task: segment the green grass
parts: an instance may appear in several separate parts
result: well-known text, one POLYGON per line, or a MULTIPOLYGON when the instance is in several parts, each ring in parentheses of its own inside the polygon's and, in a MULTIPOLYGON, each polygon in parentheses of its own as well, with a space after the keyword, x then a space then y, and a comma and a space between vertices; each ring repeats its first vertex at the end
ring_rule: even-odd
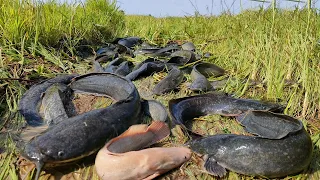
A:
MULTIPOLYGON (((6 151, 0 155, 0 179, 17 179, 20 170, 16 162, 19 155, 19 149, 12 140, 19 127, 24 123, 24 119, 17 112, 17 106, 20 98, 27 88, 44 78, 51 77, 61 73, 85 73, 91 71, 91 64, 85 58, 85 51, 89 54, 100 45, 118 36, 139 36, 152 43, 163 45, 172 40, 191 41, 195 43, 199 53, 210 52, 213 56, 205 60, 216 64, 226 69, 230 79, 222 91, 234 94, 239 97, 265 100, 280 103, 286 105, 285 113, 302 120, 311 136, 314 143, 315 154, 309 169, 302 173, 284 179, 320 179, 320 173, 320 78, 320 45, 318 41, 320 34, 320 17, 311 10, 296 10, 292 11, 274 10, 246 11, 234 16, 227 14, 214 17, 205 17, 201 16, 178 18, 174 17, 162 18, 156 18, 149 16, 124 16, 117 8, 114 2, 109 2, 102 0, 89 0, 83 4, 60 4, 54 1, 46 3, 33 3, 27 0, 19 1, 0 0, 0 117, 1 147, 5 147, 6 151), (257 82, 255 86, 250 85, 251 80, 257 82)), ((215 116, 206 116, 195 120, 193 128, 204 134, 229 133, 245 133, 239 124, 229 119, 215 116)), ((174 170, 162 177, 163 179, 181 176, 193 179, 212 179, 213 177, 204 173, 197 164, 198 160, 195 156, 179 170, 174 170)), ((74 172, 68 175, 80 178, 97 177, 93 170, 92 161, 87 166, 81 165, 72 166, 74 172)), ((162 146, 172 146, 184 143, 189 138, 178 128, 174 128, 172 136, 163 142, 162 146)), ((153 89, 156 78, 160 78, 164 75, 159 73, 152 77, 134 82, 141 92, 153 89)), ((148 98, 154 98, 167 105, 169 99, 187 96, 193 94, 183 88, 180 92, 154 97, 147 93, 148 98)), ((254 178, 231 172, 223 179, 252 179, 254 178)), ((138 57, 140 61, 146 57, 138 57)))

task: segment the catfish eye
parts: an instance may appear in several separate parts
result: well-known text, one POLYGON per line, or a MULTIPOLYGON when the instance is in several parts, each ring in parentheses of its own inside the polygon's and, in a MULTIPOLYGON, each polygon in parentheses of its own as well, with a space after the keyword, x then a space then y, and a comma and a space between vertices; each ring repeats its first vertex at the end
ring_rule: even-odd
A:
POLYGON ((58 154, 59 157, 61 157, 65 154, 64 153, 63 151, 59 151, 58 154))

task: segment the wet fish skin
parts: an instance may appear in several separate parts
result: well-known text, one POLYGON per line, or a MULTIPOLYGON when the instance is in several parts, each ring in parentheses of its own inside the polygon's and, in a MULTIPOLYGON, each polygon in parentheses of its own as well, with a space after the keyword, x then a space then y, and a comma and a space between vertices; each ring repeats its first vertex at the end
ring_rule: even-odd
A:
POLYGON ((246 131, 257 136, 270 139, 281 139, 289 135, 290 134, 295 133, 299 131, 303 128, 303 126, 302 122, 291 117, 283 114, 274 113, 267 111, 262 111, 254 110, 252 111, 248 111, 236 117, 237 121, 244 127, 246 131))
POLYGON ((136 89, 132 82, 127 80, 127 79, 113 73, 90 73, 81 76, 75 77, 74 80, 69 86, 75 91, 94 94, 107 95, 114 99, 116 101, 122 101, 127 99, 127 98, 131 99, 131 97, 137 98, 136 95, 136 89))
POLYGON ((96 56, 95 61, 100 62, 98 63, 107 62, 117 58, 118 56, 119 58, 119 56, 118 52, 110 50, 109 50, 105 52, 96 56))
POLYGON ((174 122, 178 124, 184 124, 185 121, 191 120, 196 117, 211 114, 218 114, 226 116, 237 116, 240 114, 249 110, 257 110, 282 111, 283 109, 282 105, 261 102, 256 100, 245 99, 235 98, 219 93, 208 93, 205 94, 175 99, 169 101, 169 111, 172 117, 174 122))
POLYGON ((154 62, 159 64, 163 64, 163 62, 154 58, 147 58, 147 59, 136 65, 135 66, 132 71, 134 71, 138 69, 144 64, 150 62, 154 62))
POLYGON ((117 104, 117 103, 106 109, 99 109, 88 112, 65 120, 55 126, 54 126, 40 136, 37 136, 30 141, 26 146, 24 150, 24 156, 33 161, 40 161, 47 163, 57 164, 69 161, 73 161, 77 158, 84 156, 87 156, 93 153, 105 143, 109 139, 126 130, 131 125, 139 121, 139 103, 131 104, 133 103, 123 103, 117 104), (122 112, 118 112, 117 109, 121 110, 131 108, 138 111, 132 113, 122 112), (119 119, 124 120, 120 122, 117 120, 119 119), (134 104, 138 108, 133 107, 134 104))
POLYGON ((170 135, 170 130, 168 126, 165 122, 156 120, 154 120, 149 126, 145 124, 131 125, 125 132, 118 136, 110 140, 103 148, 106 148, 110 153, 115 154, 119 154, 131 151, 135 151, 140 150, 149 146, 161 140, 170 135))
POLYGON ((53 84, 55 83, 59 83, 68 84, 71 80, 73 78, 77 76, 76 74, 72 74, 70 75, 66 75, 58 76, 54 78, 46 80, 34 85, 28 90, 25 92, 21 99, 19 103, 19 111, 24 117, 28 124, 28 125, 33 126, 38 126, 43 124, 43 120, 40 114, 39 113, 39 109, 40 107, 42 94, 53 84))
POLYGON ((212 85, 210 83, 205 76, 200 73, 199 72, 194 70, 194 66, 193 69, 191 73, 191 78, 193 82, 192 83, 189 87, 190 90, 197 91, 209 91, 213 89, 212 85))
POLYGON ((164 47, 157 47, 149 45, 145 43, 143 43, 141 47, 142 48, 137 49, 134 53, 134 54, 139 55, 147 55, 153 57, 165 57, 169 56, 174 52, 181 49, 182 48, 177 45, 178 44, 174 44, 168 45, 164 47))
POLYGON ((195 54, 191 51, 184 50, 180 50, 178 51, 177 51, 171 54, 171 57, 169 61, 167 62, 169 63, 173 63, 179 66, 194 62, 196 61, 196 59, 195 54))
POLYGON ((139 68, 133 71, 127 75, 126 76, 127 79, 132 80, 132 81, 137 79, 142 76, 147 76, 153 73, 162 71, 166 68, 166 64, 162 62, 161 63, 157 62, 149 62, 142 64, 139 68))
POLYGON ((113 60, 109 63, 108 64, 104 69, 103 71, 106 72, 114 73, 117 69, 120 64, 128 60, 125 59, 120 57, 119 57, 113 60))
POLYGON ((113 74, 105 73, 92 73, 77 77, 70 85, 72 89, 76 90, 108 95, 115 99, 116 103, 106 108, 93 110, 67 119, 54 126, 40 135, 34 138, 26 144, 23 155, 28 159, 40 165, 37 168, 39 172, 42 164, 61 164, 67 162, 71 162, 96 152, 106 141, 125 131, 130 126, 139 122, 141 118, 141 106, 139 94, 132 82, 113 74))
POLYGON ((106 46, 99 48, 96 52, 97 55, 100 55, 110 51, 116 51, 117 47, 116 45, 112 44, 107 44, 106 46))
POLYGON ((207 78, 211 76, 216 77, 220 76, 224 74, 225 70, 219 67, 214 64, 210 63, 200 63, 192 67, 191 78, 193 81, 189 88, 194 91, 209 91, 214 89, 214 88, 211 84, 207 79, 207 78))
POLYGON ((123 58, 117 58, 113 60, 104 68, 100 66, 102 65, 98 64, 100 63, 94 62, 95 68, 94 67, 94 72, 105 72, 117 74, 123 76, 124 76, 130 73, 130 66, 134 65, 129 61, 123 58))
POLYGON ((44 121, 47 125, 56 124, 66 119, 70 116, 74 114, 71 108, 68 112, 67 104, 70 100, 71 102, 72 91, 66 84, 56 83, 55 83, 46 90, 42 99, 41 106, 40 110, 42 111, 44 115, 43 117, 44 121))
POLYGON ((117 41, 117 43, 124 46, 128 48, 132 48, 137 45, 141 43, 142 41, 142 39, 138 37, 125 37, 127 38, 122 38, 117 41))
POLYGON ((155 53, 149 54, 148 54, 149 56, 158 57, 164 57, 171 56, 172 53, 181 49, 178 45, 174 44, 170 45, 166 45, 168 46, 161 48, 157 51, 155 53))
POLYGON ((103 67, 101 66, 99 62, 95 61, 92 62, 93 65, 92 70, 93 68, 93 72, 104 72, 105 71, 103 67))
POLYGON ((193 53, 196 49, 195 45, 191 42, 187 42, 183 44, 182 43, 181 48, 184 50, 193 51, 193 53))
POLYGON ((194 66, 194 70, 198 72, 199 73, 200 73, 206 77, 212 77, 210 76, 217 77, 222 76, 225 72, 225 70, 218 66, 214 64, 210 63, 200 63, 194 66))
POLYGON ((116 69, 114 73, 122 76, 125 76, 130 73, 130 66, 129 68, 130 62, 126 61, 123 62, 118 66, 117 71, 116 69))
POLYGON ((104 180, 123 179, 152 179, 180 165, 189 159, 191 155, 190 149, 183 147, 159 148, 152 148, 140 150, 140 149, 148 146, 162 139, 170 134, 170 131, 168 127, 164 122, 158 121, 154 121, 149 127, 145 125, 133 125, 125 132, 119 136, 109 141, 98 153, 96 157, 95 166, 99 177, 104 180))
POLYGON ((68 118, 68 117, 73 116, 75 112, 74 107, 67 101, 71 101, 72 90, 65 84, 55 83, 48 88, 44 93, 41 103, 40 109, 40 113, 43 118, 43 124, 40 126, 31 127, 31 126, 24 128, 20 135, 20 139, 25 143, 29 141, 34 137, 40 134, 45 131, 53 125, 58 123, 68 118))
MULTIPOLYGON (((171 147, 167 148, 153 148, 145 149, 138 151, 132 151, 125 153, 120 156, 108 155, 110 156, 105 156, 105 160, 101 159, 104 161, 111 161, 114 163, 108 163, 108 165, 105 165, 104 168, 111 170, 104 174, 101 178, 104 180, 113 180, 121 179, 125 180, 142 179, 152 179, 170 170, 179 166, 190 159, 191 155, 190 149, 183 147, 171 147), (121 171, 121 172, 114 171, 116 170, 121 171)), ((100 162, 96 162, 96 164, 100 162)))
POLYGON ((137 55, 146 55, 144 54, 150 55, 148 54, 152 55, 156 53, 160 48, 154 48, 150 49, 138 49, 134 51, 134 54, 137 55))
POLYGON ((159 82, 154 88, 153 92, 155 93, 153 94, 160 95, 169 92, 177 88, 181 83, 184 79, 184 75, 183 72, 176 67, 172 67, 172 68, 166 77, 159 82))
POLYGON ((242 174, 272 178, 278 177, 282 177, 300 172, 306 168, 307 168, 311 160, 312 154, 312 143, 310 137, 304 129, 300 131, 290 135, 280 140, 276 140, 258 137, 234 135, 235 134, 224 134, 205 137, 191 141, 188 144, 192 150, 199 154, 205 155, 206 157, 204 166, 209 173, 213 175, 222 177, 226 173, 225 169, 227 169, 242 174))
POLYGON ((169 116, 165 106, 159 102, 154 100, 144 100, 142 103, 142 107, 145 115, 150 116, 152 119, 165 122, 169 120, 169 116))
POLYGON ((157 49, 160 48, 155 45, 149 43, 145 41, 141 44, 141 48, 146 49, 157 49))

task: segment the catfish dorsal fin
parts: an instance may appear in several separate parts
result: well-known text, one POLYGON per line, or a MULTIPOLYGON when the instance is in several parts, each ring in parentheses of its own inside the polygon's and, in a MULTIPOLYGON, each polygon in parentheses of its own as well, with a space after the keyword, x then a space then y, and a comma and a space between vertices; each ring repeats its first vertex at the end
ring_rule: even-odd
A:
POLYGON ((161 121, 153 121, 151 125, 148 127, 147 131, 149 131, 153 133, 154 135, 154 139, 153 137, 152 142, 150 142, 149 146, 161 140, 170 135, 170 130, 168 126, 165 122, 161 121))
POLYGON ((119 136, 109 141, 106 145, 107 150, 110 152, 115 153, 122 153, 130 151, 139 150, 146 147, 151 145, 166 137, 170 134, 170 131, 166 123, 159 121, 154 121, 149 127, 146 125, 134 125, 129 128, 129 129, 119 136))
POLYGON ((119 136, 115 138, 122 137, 131 136, 136 134, 143 133, 147 131, 148 127, 146 124, 140 124, 136 125, 133 125, 129 127, 126 131, 119 136))
POLYGON ((133 136, 137 135, 138 134, 142 134, 146 132, 148 128, 149 127, 145 124, 141 124, 137 125, 134 125, 130 126, 127 130, 120 135, 110 140, 105 146, 107 149, 111 146, 115 146, 119 144, 117 141, 124 141, 128 140, 133 136))

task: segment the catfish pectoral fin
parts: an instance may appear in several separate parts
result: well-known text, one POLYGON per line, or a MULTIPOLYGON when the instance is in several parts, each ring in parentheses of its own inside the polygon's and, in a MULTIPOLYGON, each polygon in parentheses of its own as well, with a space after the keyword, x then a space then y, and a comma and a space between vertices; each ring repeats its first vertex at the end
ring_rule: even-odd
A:
POLYGON ((225 168, 218 164, 216 160, 212 157, 208 157, 205 161, 204 167, 207 172, 212 175, 216 176, 223 177, 226 173, 227 172, 225 168))

